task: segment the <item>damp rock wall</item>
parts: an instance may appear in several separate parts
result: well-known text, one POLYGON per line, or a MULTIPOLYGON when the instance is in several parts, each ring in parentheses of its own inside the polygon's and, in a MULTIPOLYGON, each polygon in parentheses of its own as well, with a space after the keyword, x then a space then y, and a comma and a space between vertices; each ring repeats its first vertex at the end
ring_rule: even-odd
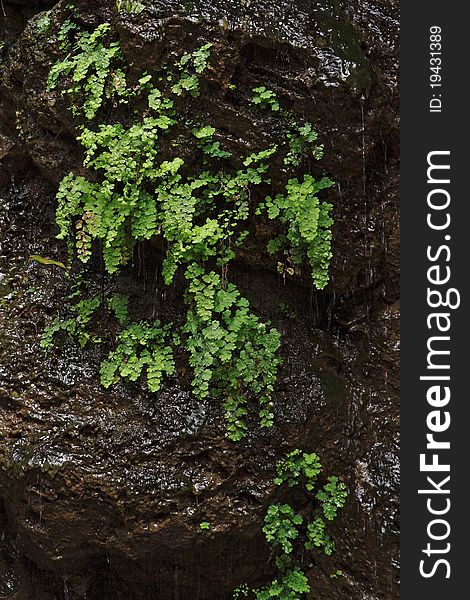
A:
MULTIPOLYGON (((326 468, 342 477, 351 489, 347 505, 332 528, 337 545, 334 564, 345 575, 330 579, 331 561, 315 560, 308 574, 314 600, 393 600, 398 598, 398 350, 399 346, 398 113, 397 63, 398 8, 396 0, 305 2, 301 0, 183 2, 150 0, 140 15, 118 15, 114 0, 74 0, 76 18, 86 28, 110 20, 132 73, 150 70, 164 50, 212 41, 214 58, 202 109, 219 128, 227 129, 235 148, 241 139, 254 147, 270 133, 270 123, 252 115, 247 99, 252 87, 260 82, 276 91, 282 106, 312 122, 326 147, 322 168, 338 182, 331 195, 335 217, 331 282, 323 292, 313 292, 307 275, 283 279, 265 254, 263 231, 234 267, 232 278, 260 315, 270 319, 283 335, 283 363, 275 395, 276 425, 268 431, 253 427, 245 440, 235 445, 225 438, 220 406, 213 401, 195 401, 184 381, 171 380, 156 397, 136 384, 103 389, 98 380, 99 351, 65 347, 45 357, 39 347, 39 335, 61 306, 67 288, 59 270, 40 268, 28 259, 32 253, 64 260, 65 250, 54 238, 54 194, 61 177, 82 163, 74 125, 65 100, 45 88, 48 73, 57 56, 57 32, 70 2, 3 0, 0 59, 0 484, 0 597, 22 600, 146 600, 224 600, 241 581, 260 586, 274 576, 273 562, 261 531, 264 510, 276 492, 272 483, 275 460, 294 446, 319 453, 326 468), (200 532, 200 521, 211 522, 211 533, 200 532)), ((144 247, 142 263, 118 276, 140 315, 178 312, 178 293, 156 287, 152 276, 159 260, 158 247, 144 247)), ((99 268, 89 274, 100 285, 99 268)))

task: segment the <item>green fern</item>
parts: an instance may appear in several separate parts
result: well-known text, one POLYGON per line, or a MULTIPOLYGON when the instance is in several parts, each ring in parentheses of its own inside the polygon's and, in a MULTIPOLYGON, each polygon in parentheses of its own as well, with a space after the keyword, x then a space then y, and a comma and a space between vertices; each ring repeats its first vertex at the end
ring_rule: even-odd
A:
POLYGON ((186 276, 190 282, 188 297, 190 308, 183 331, 186 335, 186 347, 190 356, 189 361, 194 373, 193 388, 196 395, 201 398, 207 397, 211 391, 225 398, 224 406, 228 425, 228 435, 235 442, 246 435, 247 400, 255 397, 260 405, 259 417, 261 426, 270 427, 273 421, 272 395, 280 361, 277 353, 280 345, 280 334, 249 312, 249 303, 231 283, 224 289, 219 275, 213 272, 207 273, 200 267, 193 265, 187 268, 186 276))
MULTIPOLYGON (((201 77, 210 67, 211 43, 178 57, 154 74, 143 73, 134 88, 127 88, 119 45, 113 38, 109 23, 102 24, 92 33, 84 32, 69 18, 59 31, 60 49, 65 55, 51 70, 48 88, 67 87, 74 103, 81 101, 88 124, 80 127, 79 141, 84 149, 83 171, 64 176, 57 195, 58 238, 75 247, 76 256, 85 264, 91 259, 95 240, 99 241, 106 271, 112 275, 131 260, 136 242, 158 237, 165 252, 161 270, 164 282, 171 286, 179 270, 187 278, 187 320, 181 331, 181 342, 188 352, 194 394, 201 399, 210 395, 223 398, 229 437, 237 441, 246 435, 249 404, 257 404, 260 425, 266 427, 273 425, 273 393, 279 365, 280 333, 251 312, 248 302, 227 279, 228 268, 249 234, 253 217, 263 211, 282 225, 284 232, 269 242, 268 249, 296 264, 309 260, 317 289, 327 285, 331 235, 331 205, 319 202, 317 193, 333 184, 327 177, 318 181, 306 174, 302 183, 291 178, 284 193, 264 200, 266 187, 272 185, 273 160, 302 152, 303 147, 312 145, 317 136, 308 122, 298 129, 299 143, 288 135, 284 144, 258 148, 245 156, 234 156, 222 146, 223 133, 210 124, 184 117, 186 104, 201 93, 201 77), (117 95, 123 103, 134 99, 142 109, 133 121, 113 122, 113 110, 108 123, 95 125, 93 118, 107 99, 113 108, 117 95), (185 144, 195 144, 201 149, 185 162, 176 149, 185 144)), ((158 391, 164 376, 173 373, 173 342, 164 325, 130 323, 124 298, 108 299, 108 306, 124 329, 118 337, 115 348, 102 366, 102 380, 107 387, 122 377, 135 381, 146 371, 149 389, 158 391)), ((261 86, 255 89, 254 103, 275 111, 280 109, 275 93, 261 86)))
POLYGON ((97 343, 101 342, 101 339, 89 331, 87 327, 101 303, 100 298, 94 298, 80 301, 69 307, 73 315, 67 319, 56 318, 51 325, 46 327, 42 336, 40 343, 41 348, 48 349, 51 345, 56 334, 63 332, 71 339, 77 339, 82 348, 90 341, 97 343))
MULTIPOLYGON (((233 599, 252 598, 258 600, 269 600, 274 597, 283 600, 302 600, 310 590, 310 585, 302 567, 306 550, 316 553, 320 551, 329 557, 335 550, 335 544, 327 531, 327 524, 321 515, 322 511, 328 520, 335 520, 338 510, 344 506, 347 495, 347 486, 334 476, 328 478, 328 483, 314 495, 313 493, 317 478, 321 472, 320 460, 316 453, 306 453, 296 448, 276 463, 277 476, 273 482, 279 486, 286 484, 291 488, 306 483, 305 488, 313 500, 317 501, 314 505, 310 504, 307 511, 303 502, 303 514, 297 513, 291 504, 271 503, 265 512, 263 531, 267 542, 271 547, 279 575, 263 588, 251 589, 246 583, 239 586, 234 590, 233 599)), ((289 497, 296 498, 291 492, 289 497)))
MULTIPOLYGON (((53 65, 48 78, 47 89, 52 90, 57 87, 60 78, 68 77, 72 83, 67 90, 76 99, 82 92, 84 96, 82 111, 87 119, 93 119, 101 106, 106 92, 109 96, 113 91, 120 95, 125 93, 125 85, 121 85, 117 88, 111 84, 107 91, 106 87, 108 82, 113 81, 111 77, 111 66, 116 60, 121 63, 122 59, 119 43, 106 41, 111 28, 110 23, 102 23, 91 33, 81 31, 77 25, 68 20, 64 23, 58 36, 61 43, 61 49, 68 52, 67 56, 53 65), (75 41, 70 41, 69 36, 72 31, 75 37, 75 41)), ((124 77, 123 71, 119 70, 120 79, 124 77)))
POLYGON ((318 181, 310 175, 304 175, 304 179, 301 183, 297 178, 288 180, 285 194, 279 194, 274 197, 267 196, 264 207, 270 219, 277 219, 286 226, 286 232, 270 242, 267 249, 272 253, 276 253, 283 249, 288 249, 293 264, 301 264, 306 257, 311 265, 313 281, 318 289, 323 289, 329 281, 328 273, 331 256, 331 228, 333 221, 330 215, 332 208, 331 204, 319 201, 318 194, 321 190, 331 187, 334 183, 326 176, 318 181))
POLYGON ((146 369, 146 379, 148 387, 151 392, 157 392, 160 388, 165 375, 170 376, 175 372, 175 365, 172 351, 167 342, 171 336, 171 324, 163 326, 158 320, 153 325, 142 321, 132 324, 118 335, 116 349, 109 354, 108 359, 102 363, 100 372, 102 385, 107 388, 121 378, 131 381, 136 381, 146 369))

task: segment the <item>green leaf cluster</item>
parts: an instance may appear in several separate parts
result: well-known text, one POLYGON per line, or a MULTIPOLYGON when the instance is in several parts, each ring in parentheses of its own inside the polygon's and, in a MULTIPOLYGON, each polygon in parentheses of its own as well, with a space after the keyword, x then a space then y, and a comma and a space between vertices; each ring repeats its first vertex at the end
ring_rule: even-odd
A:
POLYGON ((255 596, 256 600, 270 600, 277 597, 280 600, 298 600, 311 590, 306 576, 300 567, 296 567, 288 570, 280 577, 272 581, 270 585, 265 589, 255 591, 255 596))
POLYGON ((172 87, 170 91, 178 97, 187 93, 191 96, 195 98, 200 95, 200 87, 199 76, 204 72, 208 65, 212 43, 207 43, 191 53, 185 53, 178 62, 177 66, 180 72, 180 77, 172 87))
POLYGON ((57 197, 58 205, 56 215, 56 221, 59 227, 58 239, 68 239, 74 227, 78 258, 86 263, 91 255, 91 243, 93 239, 101 239, 103 246, 103 255, 107 272, 114 273, 129 260, 135 241, 149 239, 157 232, 157 209, 155 201, 146 186, 162 182, 174 176, 183 161, 176 159, 171 163, 165 162, 157 164, 158 143, 159 131, 169 128, 170 118, 164 114, 157 117, 146 117, 142 122, 126 128, 120 124, 101 125, 97 132, 84 128, 79 138, 85 150, 84 166, 93 169, 99 177, 100 181, 93 181, 80 175, 69 174, 61 181, 57 197))
POLYGON ((293 550, 292 540, 294 540, 298 537, 299 533, 297 526, 303 524, 303 519, 301 515, 295 513, 290 504, 271 504, 268 508, 264 521, 263 531, 268 542, 275 547, 279 546, 284 554, 291 554, 293 550))
POLYGON ((129 301, 127 297, 121 294, 116 294, 108 299, 107 304, 109 309, 114 315, 118 321, 121 326, 126 325, 129 319, 129 312, 128 307, 129 301))
POLYGON ((131 14, 140 14, 145 8, 144 4, 138 0, 116 0, 116 9, 118 13, 125 12, 131 14))
POLYGON ((318 476, 321 472, 322 467, 318 455, 314 453, 306 453, 296 449, 287 454, 285 458, 279 461, 276 465, 277 476, 274 480, 275 485, 282 485, 285 481, 291 487, 298 485, 301 477, 304 477, 306 481, 305 486, 308 491, 313 490, 318 476))
POLYGON ((331 555, 335 549, 335 545, 333 541, 326 531, 326 524, 322 517, 317 517, 311 522, 307 524, 307 540, 305 543, 305 548, 313 550, 318 549, 323 549, 326 555, 331 555))
POLYGON ((100 373, 102 385, 107 388, 121 378, 136 381, 145 369, 147 384, 150 391, 156 392, 160 389, 164 375, 172 375, 175 370, 175 365, 172 351, 168 343, 171 333, 171 324, 163 325, 158 321, 152 324, 142 321, 131 324, 118 335, 116 349, 109 354, 108 359, 102 363, 100 373))
POLYGON ((115 92, 119 95, 126 85, 115 85, 115 81, 124 79, 124 74, 120 69, 114 73, 115 77, 111 77, 111 65, 117 59, 122 60, 119 43, 115 41, 107 41, 111 27, 109 23, 102 23, 91 33, 80 30, 78 26, 68 19, 62 26, 58 36, 61 43, 61 50, 67 53, 65 58, 55 63, 50 71, 47 84, 47 89, 52 90, 56 88, 60 77, 68 77, 71 83, 66 92, 77 98, 82 92, 84 97, 81 109, 87 119, 93 119, 101 105, 106 94, 109 98, 115 92))
POLYGON ((49 11, 45 11, 39 15, 36 21, 36 27, 40 35, 45 35, 49 33, 52 25, 51 17, 49 11))
POLYGON ((276 95, 273 91, 268 89, 264 86, 260 86, 253 89, 253 96, 251 102, 264 108, 268 108, 274 112, 278 112, 280 109, 280 105, 276 95))
POLYGON ((318 181, 311 175, 304 175, 303 182, 295 178, 288 180, 285 194, 278 194, 274 197, 268 196, 260 210, 265 209, 269 218, 278 220, 286 226, 286 232, 280 235, 268 244, 268 251, 273 254, 283 250, 294 264, 301 264, 306 257, 311 265, 313 281, 318 289, 323 289, 328 282, 329 276, 328 272, 331 256, 331 228, 333 221, 330 215, 332 208, 331 204, 319 201, 318 194, 321 190, 331 187, 333 183, 329 178, 324 177, 318 181))
POLYGON ((230 158, 232 154, 229 152, 221 149, 220 141, 214 141, 213 139, 216 129, 210 125, 206 125, 199 128, 194 128, 192 131, 193 135, 200 141, 200 146, 206 155, 213 158, 230 158))
POLYGON ((186 347, 189 353, 189 361, 194 373, 193 388, 196 395, 201 398, 207 397, 211 391, 224 399, 224 406, 230 439, 237 441, 246 435, 247 399, 256 399, 260 406, 259 415, 261 427, 269 427, 273 424, 272 395, 280 361, 278 351, 280 344, 280 333, 249 311, 249 302, 241 296, 234 284, 228 284, 224 287, 220 276, 212 271, 208 273, 196 265, 191 265, 185 273, 189 281, 188 296, 190 307, 183 331, 186 335, 186 347))
POLYGON ((303 571, 298 566, 285 571, 281 576, 273 580, 266 588, 255 590, 251 590, 247 584, 240 585, 233 593, 233 600, 250 597, 253 592, 253 597, 257 600, 270 600, 274 598, 281 600, 297 600, 302 597, 306 593, 310 591, 308 581, 303 571))
MULTIPOLYGON (((260 426, 272 426, 274 417, 272 397, 279 367, 280 334, 251 311, 249 303, 228 280, 228 268, 249 234, 254 216, 264 211, 286 231, 269 243, 268 249, 298 263, 309 258, 316 287, 321 288, 327 283, 331 233, 330 205, 318 201, 317 192, 333 184, 327 177, 318 181, 306 174, 303 182, 290 178, 285 193, 267 197, 275 158, 303 152, 303 147, 313 144, 317 136, 309 123, 297 127, 298 145, 287 135, 287 143, 257 149, 244 156, 234 156, 222 146, 224 133, 192 116, 189 110, 201 91, 201 75, 210 68, 211 43, 177 57, 170 54, 153 74, 143 73, 134 88, 128 89, 119 43, 113 40, 110 24, 104 23, 91 33, 83 31, 69 18, 59 30, 60 49, 65 56, 54 65, 49 75, 49 88, 62 87, 71 94, 75 114, 85 114, 87 125, 78 125, 84 154, 83 169, 65 176, 58 189, 56 220, 59 230, 58 238, 65 240, 81 262, 87 264, 98 241, 107 273, 114 274, 131 260, 136 242, 158 237, 164 252, 161 274, 166 285, 172 285, 179 270, 187 280, 187 316, 185 324, 177 330, 181 346, 187 351, 193 374, 191 387, 198 398, 214 396, 223 400, 230 438, 237 441, 246 435, 249 406, 257 404, 260 426), (125 103, 132 99, 139 108, 132 116, 123 117, 122 111, 114 111, 116 98, 125 103), (95 123, 93 118, 108 98, 110 106, 107 123, 95 123), (197 146, 193 156, 182 158, 180 148, 197 146)), ((117 296, 108 300, 108 306, 124 329, 117 338, 114 349, 102 368, 102 380, 107 386, 121 378, 134 381, 146 373, 149 390, 158 391, 164 376, 174 373, 173 355, 176 343, 165 325, 145 322, 130 323, 126 298, 117 296)), ((275 93, 262 86, 255 89, 254 104, 278 112, 280 108, 275 93)))
POLYGON ((317 132, 313 129, 313 125, 308 121, 301 125, 295 124, 293 131, 287 132, 287 137, 289 145, 289 150, 284 158, 284 165, 300 166, 303 157, 312 157, 316 160, 321 160, 324 152, 324 147, 314 143, 318 138, 317 132))
POLYGON ((328 477, 328 483, 317 493, 316 498, 321 502, 324 515, 327 520, 331 521, 336 518, 338 510, 344 506, 348 494, 346 485, 335 476, 328 477))
POLYGON ((328 483, 314 495, 315 483, 322 469, 318 455, 314 453, 306 453, 296 448, 277 462, 275 484, 279 486, 286 484, 290 488, 304 484, 311 500, 307 509, 303 506, 301 514, 295 510, 291 504, 283 503, 273 503, 268 506, 264 519, 263 531, 267 542, 271 545, 276 556, 277 577, 266 586, 260 589, 252 589, 246 584, 239 586, 234 593, 234 599, 251 596, 257 600, 267 600, 274 598, 300 600, 310 591, 310 586, 303 569, 304 555, 305 550, 316 552, 321 551, 329 557, 334 551, 336 546, 327 531, 327 525, 323 517, 330 521, 336 518, 338 510, 344 506, 348 492, 344 483, 334 476, 327 479, 328 483))
POLYGON ((55 319, 52 324, 46 327, 43 333, 40 343, 41 348, 47 349, 51 346, 54 336, 58 333, 63 332, 70 338, 77 338, 81 347, 83 347, 90 341, 98 344, 101 340, 87 330, 87 327, 101 303, 100 299, 95 297, 91 299, 81 300, 70 307, 73 316, 65 320, 58 318, 55 319))

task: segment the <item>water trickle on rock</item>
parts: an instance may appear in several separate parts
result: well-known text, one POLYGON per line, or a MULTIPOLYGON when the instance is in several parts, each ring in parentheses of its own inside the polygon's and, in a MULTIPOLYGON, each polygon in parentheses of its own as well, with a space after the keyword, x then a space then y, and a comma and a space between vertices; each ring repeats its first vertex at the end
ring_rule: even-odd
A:
MULTIPOLYGON (((397 4, 394 0, 358 2, 289 0, 185 2, 152 0, 143 14, 115 16, 114 2, 76 0, 76 15, 87 28, 112 17, 126 57, 136 71, 149 70, 164 44, 177 49, 193 37, 214 41, 218 59, 212 78, 219 83, 235 82, 241 92, 267 81, 287 106, 313 123, 325 142, 324 169, 340 183, 335 192, 334 254, 331 283, 323 293, 313 295, 308 276, 281 279, 267 262, 261 244, 250 246, 230 276, 254 307, 282 332, 284 361, 275 396, 276 426, 271 430, 251 429, 248 439, 237 446, 225 438, 220 405, 214 401, 197 402, 183 379, 176 377, 154 396, 137 384, 121 384, 106 391, 99 383, 100 349, 86 350, 64 343, 44 356, 38 341, 46 323, 62 310, 67 288, 61 268, 28 260, 33 254, 64 262, 65 250, 54 238, 54 191, 61 176, 82 162, 66 103, 52 102, 44 85, 55 58, 55 40, 38 29, 39 11, 47 10, 52 25, 62 22, 65 2, 3 2, 7 18, 0 21, 5 47, 1 50, 0 101, 0 461, 0 596, 10 598, 69 599, 124 600, 144 598, 222 600, 242 581, 264 584, 274 572, 261 531, 264 509, 273 496, 273 463, 287 449, 298 447, 318 452, 329 471, 341 474, 352 492, 333 532, 338 544, 334 562, 346 575, 333 581, 327 563, 319 559, 309 574, 315 600, 391 600, 399 597, 397 580, 398 526, 398 184, 397 4), (201 521, 211 522, 210 534, 200 532, 201 521)), ((178 298, 168 290, 154 290, 159 248, 143 247, 141 265, 120 274, 120 283, 143 316, 162 311, 170 318, 178 314, 178 298)), ((267 122, 255 120, 235 95, 215 91, 205 110, 219 126, 254 144, 265 138, 267 122)), ((102 282, 99 267, 90 270, 90 285, 100 289, 102 282)))

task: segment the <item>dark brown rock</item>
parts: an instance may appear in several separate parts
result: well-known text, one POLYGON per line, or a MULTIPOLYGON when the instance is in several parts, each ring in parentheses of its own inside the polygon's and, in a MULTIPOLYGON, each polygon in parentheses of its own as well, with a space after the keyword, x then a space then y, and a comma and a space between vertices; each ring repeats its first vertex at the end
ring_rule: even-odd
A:
MULTIPOLYGON (((214 123, 227 129, 235 146, 242 139, 254 145, 271 133, 263 120, 254 120, 243 99, 259 81, 276 90, 283 104, 314 123, 326 145, 323 167, 339 183, 334 193, 335 218, 332 280, 324 294, 312 294, 307 277, 282 282, 266 261, 259 234, 231 275, 259 313, 271 319, 282 333, 284 361, 276 395, 277 426, 266 433, 252 427, 248 439, 237 446, 226 441, 218 403, 200 403, 190 396, 184 375, 172 381, 155 397, 134 384, 105 391, 96 378, 101 352, 66 347, 45 359, 37 344, 48 316, 56 315, 66 289, 61 272, 27 261, 30 253, 63 259, 64 250, 53 239, 54 188, 63 175, 81 162, 73 121, 60 95, 46 90, 47 73, 58 55, 54 36, 68 2, 59 2, 50 13, 51 31, 39 33, 33 4, 4 2, 7 14, 0 86, 0 202, 2 206, 0 261, 0 522, 4 531, 0 555, 0 597, 22 600, 120 600, 139 599, 222 600, 243 580, 255 585, 268 581, 274 570, 261 531, 263 513, 273 493, 273 465, 285 449, 296 447, 319 452, 327 471, 343 476, 351 491, 347 506, 333 529, 338 548, 333 565, 346 573, 342 579, 330 580, 331 562, 321 560, 311 569, 312 598, 319 600, 393 600, 399 597, 396 572, 398 479, 398 303, 399 299, 397 21, 397 2, 293 2, 286 0, 188 3, 152 1, 142 15, 116 16, 114 0, 75 1, 77 18, 89 27, 111 18, 133 73, 150 70, 164 48, 192 46, 195 41, 212 40, 217 61, 204 84, 210 89, 203 107, 214 123), (238 97, 226 93, 229 82, 236 81, 238 97), (210 532, 199 531, 201 520, 213 524, 210 532)), ((140 277, 130 270, 120 278, 139 314, 178 312, 178 292, 155 290, 145 264, 140 277)), ((101 283, 98 269, 89 276, 97 290, 101 283)), ((148 248, 143 252, 151 266, 156 251, 148 248)), ((52 5, 37 2, 35 11, 52 5)))

